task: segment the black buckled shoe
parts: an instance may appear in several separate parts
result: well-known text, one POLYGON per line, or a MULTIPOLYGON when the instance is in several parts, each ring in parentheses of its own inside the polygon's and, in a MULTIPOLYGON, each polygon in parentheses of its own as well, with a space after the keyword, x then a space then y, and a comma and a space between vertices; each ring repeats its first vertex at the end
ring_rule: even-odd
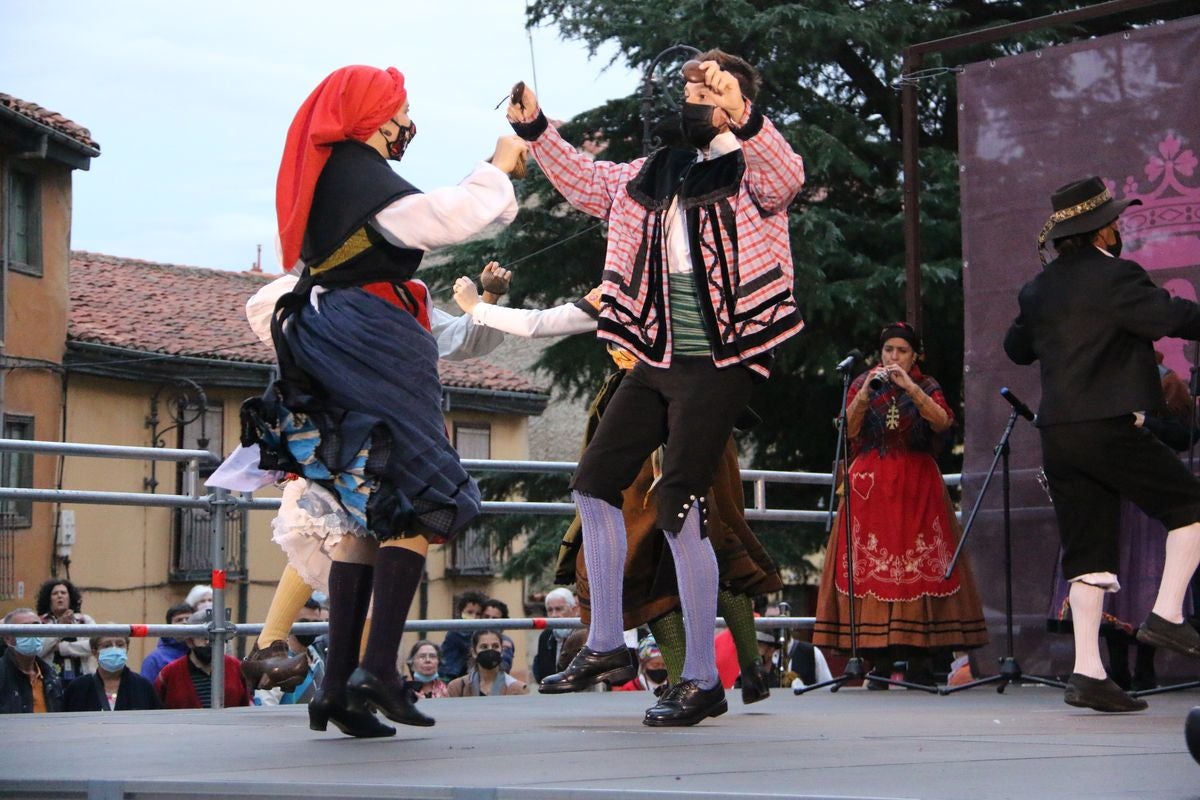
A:
POLYGON ((425 715, 416 708, 417 695, 407 683, 401 680, 394 683, 383 681, 362 667, 358 667, 351 676, 347 684, 346 691, 349 698, 381 713, 389 719, 400 724, 427 727, 435 725, 435 720, 425 715))
POLYGON ((1164 648, 1195 658, 1200 658, 1200 634, 1188 622, 1172 623, 1151 612, 1137 631, 1136 638, 1141 643, 1164 648))
POLYGON ((285 641, 277 640, 264 649, 256 648, 242 661, 241 670, 248 686, 259 689, 280 688, 285 692, 295 689, 307 676, 309 669, 308 660, 304 653, 292 656, 285 641))
POLYGON ((767 684, 766 677, 763 673, 761 665, 756 663, 752 668, 742 670, 741 679, 741 693, 743 704, 751 704, 766 699, 770 695, 770 690, 767 684))
POLYGON ((378 720, 370 710, 347 698, 345 692, 335 693, 326 693, 321 689, 308 705, 310 730, 327 731, 327 725, 331 722, 344 734, 358 738, 377 738, 394 736, 397 730, 378 720))
POLYGON ((637 671, 633 664, 627 647, 623 645, 613 650, 598 653, 586 646, 582 647, 566 668, 560 672, 548 676, 539 683, 539 692, 549 694, 583 691, 602 681, 614 685, 626 683, 636 677, 637 671))
POLYGON ((1067 704, 1078 707, 1090 708, 1098 711, 1113 713, 1140 711, 1147 708, 1148 704, 1145 700, 1131 696, 1122 690, 1110 679, 1096 679, 1074 672, 1070 677, 1065 690, 1064 699, 1067 704))
POLYGON ((695 680, 684 680, 674 686, 659 701, 656 705, 646 711, 643 724, 658 727, 689 726, 694 725, 707 718, 719 716, 727 711, 728 707, 723 686, 719 682, 711 689, 701 689, 695 680))

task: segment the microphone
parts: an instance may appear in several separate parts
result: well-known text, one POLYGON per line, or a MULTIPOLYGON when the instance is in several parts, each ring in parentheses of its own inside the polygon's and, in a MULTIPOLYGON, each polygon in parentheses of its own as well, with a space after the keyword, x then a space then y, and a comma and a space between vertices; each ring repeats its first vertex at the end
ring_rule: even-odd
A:
POLYGON ((839 372, 848 372, 853 366, 856 361, 862 357, 861 351, 857 349, 853 349, 847 354, 845 358, 836 365, 835 369, 839 372))
POLYGON ((1035 415, 1033 411, 1012 393, 1008 387, 1002 387, 999 393, 1013 408, 1018 413, 1022 416, 1031 421, 1035 421, 1035 415))

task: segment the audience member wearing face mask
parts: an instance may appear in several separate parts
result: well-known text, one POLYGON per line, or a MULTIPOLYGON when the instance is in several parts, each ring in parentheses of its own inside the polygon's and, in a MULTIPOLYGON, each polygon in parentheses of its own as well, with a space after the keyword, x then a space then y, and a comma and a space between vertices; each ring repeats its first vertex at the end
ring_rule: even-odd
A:
MULTIPOLYGON (((565 642, 572 632, 572 628, 547 628, 539 635, 537 651, 532 666, 532 672, 535 679, 539 681, 543 678, 558 671, 558 662, 565 642)), ((544 602, 547 618, 557 619, 578 616, 578 610, 575 598, 571 591, 563 587, 558 587, 547 593, 544 602)))
MULTIPOLYGON (((40 713, 61 711, 63 707, 63 694, 62 683, 52 665, 40 657, 43 646, 43 638, 39 636, 12 636, 6 635, 2 638, 6 645, 5 653, 0 659, 0 713, 40 713)), ((42 625, 38 615, 30 608, 18 608, 3 617, 3 624, 24 625, 42 625)))
POLYGON ((91 653, 97 664, 95 672, 85 675, 69 684, 65 693, 65 710, 73 712, 97 711, 151 710, 160 708, 160 704, 152 683, 127 667, 128 639, 117 636, 96 636, 89 640, 91 653))
MULTIPOLYGON (((204 637, 188 637, 184 639, 189 648, 189 653, 164 667, 155 682, 154 687, 163 707, 173 709, 196 708, 211 708, 211 673, 214 656, 209 638, 204 637)), ((251 692, 243 680, 239 661, 231 656, 219 655, 225 670, 225 707, 246 706, 251 705, 251 692)), ((196 625, 205 623, 207 619, 205 612, 198 611, 188 618, 188 624, 196 625)))
POLYGON ((471 642, 471 664, 467 674, 451 681, 448 687, 448 694, 452 697, 467 697, 527 694, 529 689, 526 684, 508 675, 502 668, 502 639, 496 631, 481 630, 474 633, 471 642))
POLYGON ((613 691, 649 691, 659 695, 668 684, 668 671, 660 649, 652 635, 643 638, 638 644, 637 653, 639 664, 639 671, 637 677, 625 684, 613 688, 613 691))
POLYGON ((439 647, 432 641, 423 639, 416 642, 411 649, 406 663, 409 669, 411 680, 420 685, 414 688, 420 697, 429 699, 449 696, 448 686, 439 673, 441 656, 439 647))

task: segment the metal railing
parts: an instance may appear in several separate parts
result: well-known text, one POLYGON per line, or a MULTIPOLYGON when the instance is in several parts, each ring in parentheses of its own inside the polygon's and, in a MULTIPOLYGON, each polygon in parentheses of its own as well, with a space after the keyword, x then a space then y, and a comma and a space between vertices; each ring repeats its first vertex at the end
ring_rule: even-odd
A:
MULTIPOLYGON (((0 625, 0 635, 91 638, 96 637, 145 638, 170 637, 178 639, 208 637, 211 630, 211 624, 157 624, 148 625, 126 623, 58 624, 33 623, 0 625)), ((585 627, 578 617, 549 618, 545 617, 532 618, 407 620, 404 632, 467 631, 485 630, 508 631, 558 629, 579 629, 585 627)), ((815 617, 775 617, 755 617, 755 629, 762 630, 811 628, 815 623, 815 617)), ((295 622, 290 634, 317 635, 328 633, 329 622, 295 622)), ((242 637, 259 635, 264 627, 264 623, 231 623, 231 636, 242 637)), ((718 627, 726 627, 725 619, 716 617, 718 627)))
MULTIPOLYGON (((205 495, 200 495, 199 464, 218 461, 209 451, 197 450, 7 439, 0 439, 0 451, 116 459, 185 462, 184 484, 188 494, 172 495, 103 491, 0 487, 0 500, 26 500, 37 502, 208 509, 211 525, 212 613, 207 625, 0 625, 0 635, 62 634, 119 635, 124 636, 207 635, 215 653, 223 653, 228 639, 261 631, 261 624, 234 624, 229 620, 225 597, 227 572, 226 527, 229 509, 275 510, 280 507, 280 499, 233 495, 220 487, 205 495)), ((766 484, 830 486, 832 474, 742 469, 742 479, 753 483, 754 503, 746 507, 746 520, 808 523, 825 521, 829 511, 767 508, 766 484)), ((523 461, 463 459, 467 471, 570 473, 576 468, 573 462, 523 461)), ((483 514, 573 515, 576 507, 568 502, 483 501, 483 514)), ((494 626, 482 620, 415 620, 408 623, 405 630, 475 630, 494 626)), ((578 627, 578 620, 531 618, 496 620, 496 629, 530 629, 578 627)), ((222 708, 224 703, 224 669, 212 669, 212 708, 222 708)), ((760 628, 771 629, 789 622, 811 626, 813 618, 768 618, 769 625, 759 621, 760 628)), ((294 629, 309 633, 309 626, 327 627, 327 623, 304 623, 294 629)), ((949 486, 960 483, 960 475, 943 476, 949 486)))

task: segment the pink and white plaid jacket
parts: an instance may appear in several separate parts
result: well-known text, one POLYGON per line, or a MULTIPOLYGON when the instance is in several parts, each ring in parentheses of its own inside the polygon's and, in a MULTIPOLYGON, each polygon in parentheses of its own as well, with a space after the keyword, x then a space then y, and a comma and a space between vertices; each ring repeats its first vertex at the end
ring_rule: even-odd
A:
POLYGON ((702 315, 713 349, 714 363, 720 368, 742 363, 764 377, 769 375, 770 350, 800 331, 804 324, 793 297, 793 274, 786 209, 804 182, 803 162, 769 120, 750 108, 738 133, 743 148, 713 160, 693 164, 684 152, 665 150, 627 164, 597 161, 578 151, 548 125, 529 145, 542 171, 573 207, 609 222, 608 245, 601 288, 602 298, 598 336, 629 349, 651 366, 669 368, 672 354, 667 281, 665 214, 677 186, 685 214, 702 315), (682 185, 669 180, 678 172, 688 177, 682 185))

